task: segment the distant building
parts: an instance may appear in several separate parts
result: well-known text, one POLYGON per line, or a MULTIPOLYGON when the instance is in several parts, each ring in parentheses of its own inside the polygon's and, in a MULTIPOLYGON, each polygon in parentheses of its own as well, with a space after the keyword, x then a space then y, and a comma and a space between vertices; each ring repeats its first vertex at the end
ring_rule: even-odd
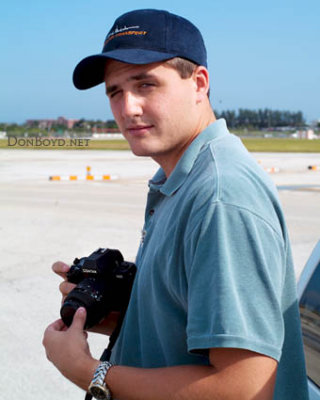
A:
POLYGON ((313 120, 310 125, 311 127, 315 128, 319 128, 320 126, 320 119, 316 120, 313 120))
POLYGON ((25 124, 29 127, 35 127, 41 129, 51 129, 53 125, 60 125, 65 127, 68 129, 72 129, 75 123, 79 121, 78 119, 67 119, 64 117, 60 117, 56 119, 35 119, 27 120, 25 124))
POLYGON ((78 119, 67 119, 63 117, 59 117, 57 120, 57 123, 60 125, 66 126, 68 129, 72 129, 75 123, 79 121, 78 119))
POLYGON ((296 131, 293 135, 292 133, 292 137, 300 139, 309 139, 307 140, 319 139, 319 136, 315 134, 313 129, 308 129, 306 130, 302 130, 296 131))

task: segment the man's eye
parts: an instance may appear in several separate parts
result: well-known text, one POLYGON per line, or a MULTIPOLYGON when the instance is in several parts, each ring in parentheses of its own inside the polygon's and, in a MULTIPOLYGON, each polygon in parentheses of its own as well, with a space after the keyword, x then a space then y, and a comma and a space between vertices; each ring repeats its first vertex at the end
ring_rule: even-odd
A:
POLYGON ((120 93, 120 91, 116 91, 109 94, 110 99, 111 98, 114 98, 116 95, 120 93))
POLYGON ((155 86, 155 84, 151 83, 145 83, 141 84, 141 86, 142 88, 146 88, 155 86))

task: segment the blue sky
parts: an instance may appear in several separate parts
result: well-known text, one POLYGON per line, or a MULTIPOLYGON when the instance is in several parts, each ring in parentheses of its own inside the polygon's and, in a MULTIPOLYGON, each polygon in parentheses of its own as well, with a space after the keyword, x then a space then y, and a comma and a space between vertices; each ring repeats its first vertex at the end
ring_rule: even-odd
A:
POLYGON ((273 0, 265 1, 241 0, 211 0, 193 1, 179 0, 145 1, 71 0, 11 0, 1 2, 0 9, 1 20, 0 37, 0 122, 23 122, 27 119, 56 118, 63 115, 67 118, 111 119, 112 115, 102 85, 86 91, 79 91, 72 86, 72 73, 75 66, 83 57, 100 52, 105 37, 116 17, 129 10, 143 8, 155 8, 166 9, 190 19, 202 31, 208 52, 209 69, 211 80, 211 98, 214 109, 266 108, 295 111, 301 110, 308 121, 320 118, 320 21, 320 0, 273 0))

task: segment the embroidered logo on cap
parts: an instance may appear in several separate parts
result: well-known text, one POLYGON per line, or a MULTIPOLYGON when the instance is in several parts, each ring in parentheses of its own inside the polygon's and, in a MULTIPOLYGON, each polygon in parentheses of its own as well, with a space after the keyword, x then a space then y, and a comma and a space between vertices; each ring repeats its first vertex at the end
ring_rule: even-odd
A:
POLYGON ((131 26, 129 27, 125 26, 121 28, 116 27, 115 30, 109 33, 104 43, 105 46, 109 41, 110 41, 117 37, 124 36, 143 36, 147 34, 147 31, 141 30, 137 30, 140 29, 140 26, 131 26))

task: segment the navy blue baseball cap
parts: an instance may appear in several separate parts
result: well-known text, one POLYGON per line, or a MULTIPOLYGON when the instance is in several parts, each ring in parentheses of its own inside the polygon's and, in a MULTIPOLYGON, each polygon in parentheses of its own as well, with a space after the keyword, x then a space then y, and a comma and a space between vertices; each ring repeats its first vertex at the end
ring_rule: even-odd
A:
POLYGON ((193 62, 198 65, 207 66, 207 57, 206 50, 202 36, 199 30, 191 22, 184 18, 164 10, 148 9, 136 10, 124 14, 117 19, 107 35, 101 53, 84 58, 76 67, 73 74, 73 82, 76 88, 84 90, 96 86, 104 81, 104 72, 107 59, 111 59, 130 64, 146 64, 163 61, 176 57, 180 57, 193 62))

